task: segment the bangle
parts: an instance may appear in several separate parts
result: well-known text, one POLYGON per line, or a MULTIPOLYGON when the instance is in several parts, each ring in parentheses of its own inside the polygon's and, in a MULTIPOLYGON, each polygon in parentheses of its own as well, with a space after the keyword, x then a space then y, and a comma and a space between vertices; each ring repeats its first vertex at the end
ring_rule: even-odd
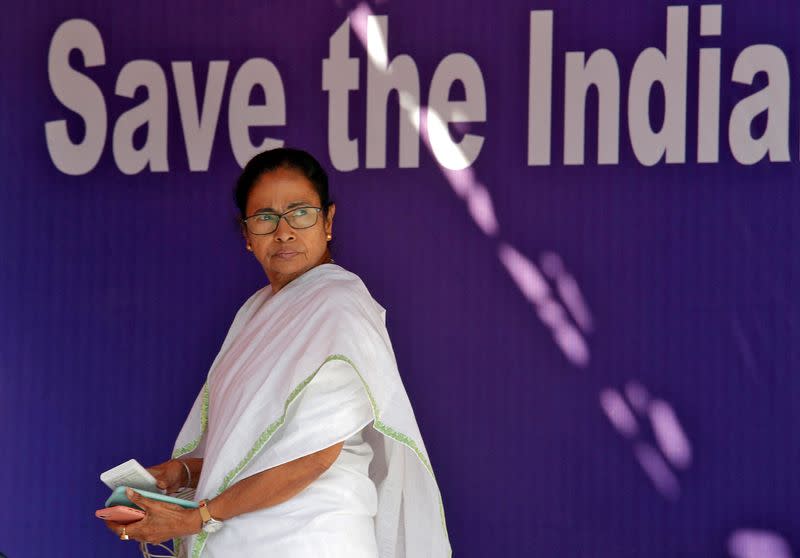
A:
POLYGON ((191 481, 192 477, 191 472, 188 466, 185 461, 179 459, 178 461, 182 464, 186 472, 187 476, 187 480, 185 486, 184 484, 184 488, 191 488, 191 481))

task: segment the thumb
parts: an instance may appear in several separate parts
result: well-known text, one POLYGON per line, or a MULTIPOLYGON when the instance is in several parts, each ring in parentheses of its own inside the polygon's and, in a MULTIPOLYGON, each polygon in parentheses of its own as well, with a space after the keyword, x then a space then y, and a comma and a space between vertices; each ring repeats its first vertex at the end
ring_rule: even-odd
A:
POLYGON ((131 488, 126 488, 126 496, 130 499, 132 503, 141 508, 142 510, 147 511, 150 506, 148 499, 143 496, 131 488))

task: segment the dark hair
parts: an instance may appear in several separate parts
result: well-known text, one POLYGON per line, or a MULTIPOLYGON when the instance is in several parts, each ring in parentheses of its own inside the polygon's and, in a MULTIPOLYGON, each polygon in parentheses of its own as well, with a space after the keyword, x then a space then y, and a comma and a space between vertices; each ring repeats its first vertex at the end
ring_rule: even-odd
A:
POLYGON ((312 155, 305 151, 293 148, 277 148, 265 151, 253 157, 244 168, 236 183, 234 194, 234 199, 242 219, 246 218, 246 206, 249 194, 259 177, 265 173, 281 168, 290 168, 299 172, 309 180, 319 196, 324 217, 327 217, 328 209, 333 202, 329 197, 327 174, 321 165, 312 155))

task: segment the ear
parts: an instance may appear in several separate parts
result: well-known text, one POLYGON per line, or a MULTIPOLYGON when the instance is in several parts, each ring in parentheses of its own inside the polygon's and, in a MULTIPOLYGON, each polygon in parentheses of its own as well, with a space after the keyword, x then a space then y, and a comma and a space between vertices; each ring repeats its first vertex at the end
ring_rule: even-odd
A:
POLYGON ((326 234, 332 234, 332 229, 334 214, 335 216, 336 207, 334 203, 330 203, 332 204, 328 207, 327 214, 325 220, 324 227, 326 234))
POLYGON ((246 244, 246 248, 248 251, 252 251, 252 248, 248 232, 246 226, 243 222, 240 222, 240 231, 244 239, 246 244))

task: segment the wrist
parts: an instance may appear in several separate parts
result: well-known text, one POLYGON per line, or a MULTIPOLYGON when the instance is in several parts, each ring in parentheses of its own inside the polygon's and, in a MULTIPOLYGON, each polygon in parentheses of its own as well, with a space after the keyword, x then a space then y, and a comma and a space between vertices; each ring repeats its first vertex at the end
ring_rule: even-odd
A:
POLYGON ((186 509, 182 511, 184 516, 183 522, 185 527, 186 535, 193 535, 202 531, 203 522, 197 509, 186 509))
POLYGON ((206 508, 211 518, 221 521, 222 519, 219 514, 219 502, 214 499, 207 499, 206 502, 206 508))
POLYGON ((223 521, 218 515, 214 515, 215 513, 219 513, 219 506, 215 504, 213 513, 210 508, 211 503, 207 500, 200 500, 198 511, 201 519, 201 529, 209 533, 214 533, 223 527, 223 521))
POLYGON ((185 460, 181 459, 177 459, 180 469, 181 478, 184 479, 180 484, 182 488, 192 488, 192 474, 190 469, 188 465, 185 460))

